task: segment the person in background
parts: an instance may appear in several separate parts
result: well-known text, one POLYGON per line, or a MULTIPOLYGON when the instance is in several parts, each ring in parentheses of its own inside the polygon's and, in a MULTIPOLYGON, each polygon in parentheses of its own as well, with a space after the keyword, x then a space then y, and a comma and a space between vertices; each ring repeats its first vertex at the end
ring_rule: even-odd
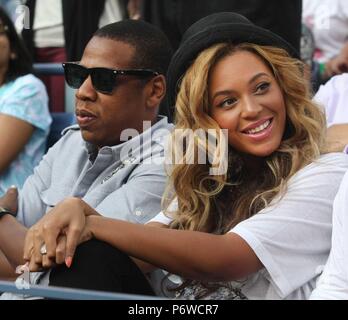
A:
POLYGON ((311 294, 310 299, 315 300, 348 300, 348 218, 348 208, 347 204, 348 194, 348 173, 346 173, 343 179, 338 192, 335 198, 333 209, 333 225, 331 245, 330 255, 326 263, 322 274, 318 280, 315 290, 311 294))
MULTIPOLYGON (((333 201, 343 176, 348 168, 348 157, 342 153, 321 154, 326 146, 325 118, 321 109, 312 102, 309 82, 303 77, 303 63, 297 59, 296 52, 286 41, 268 30, 256 26, 239 14, 223 12, 211 15, 200 20, 188 29, 178 50, 173 57, 167 73, 169 98, 176 106, 176 130, 204 130, 205 134, 186 145, 183 161, 172 166, 167 191, 164 196, 163 211, 145 226, 103 217, 89 205, 77 198, 58 204, 47 217, 46 223, 35 226, 27 234, 24 256, 33 270, 45 266, 47 259, 57 259, 56 248, 63 248, 64 255, 72 258, 71 268, 61 265, 54 269, 51 275, 52 285, 94 289, 90 282, 109 283, 109 288, 120 292, 134 283, 120 285, 115 279, 127 275, 127 270, 138 267, 144 272, 152 268, 160 268, 181 277, 181 285, 175 287, 176 297, 186 299, 308 299, 320 273, 319 267, 329 258, 333 201), (201 164, 196 157, 193 165, 190 158, 203 148, 207 152, 206 134, 213 129, 218 132, 222 129, 227 129, 228 153, 228 168, 226 173, 211 175, 212 163, 201 164), (58 239, 65 229, 66 239, 58 239), (88 248, 97 246, 98 250, 91 252, 88 248), (95 262, 104 261, 103 267, 95 262)), ((183 146, 174 143, 172 152, 181 154, 183 146)), ((217 144, 224 145, 225 140, 222 136, 217 144)))
POLYGON ((321 85, 318 91, 314 97, 313 100, 324 108, 327 122, 327 150, 331 152, 348 152, 348 114, 346 105, 348 100, 348 74, 341 74, 330 79, 325 85, 321 85))
POLYGON ((174 49, 178 48, 183 34, 193 23, 202 18, 213 13, 227 11, 241 14, 257 25, 270 30, 282 37, 291 44, 298 52, 300 48, 301 24, 302 0, 294 0, 290 1, 284 0, 246 0, 242 1, 234 0, 221 0, 217 1, 203 0, 168 0, 164 1, 160 0, 129 0, 128 7, 130 17, 134 19, 141 18, 158 26, 166 33, 170 40, 174 49))
POLYGON ((14 23, 16 22, 17 14, 16 10, 18 6, 22 4, 22 1, 20 0, 0 0, 0 7, 4 9, 13 22, 14 23))
POLYGON ((319 83, 324 83, 329 79, 335 75, 348 72, 348 2, 345 0, 303 0, 303 13, 302 18, 303 22, 311 31, 314 37, 315 44, 314 63, 318 65, 318 79, 319 83))
MULTIPOLYGON (((333 299, 348 300, 348 241, 347 237, 348 233, 348 210, 347 206, 348 192, 348 174, 345 174, 338 192, 335 199, 333 210, 333 225, 330 255, 326 263, 322 274, 318 280, 315 290, 311 294, 310 299, 315 300, 324 300, 333 299)), ((347 111, 348 91, 348 74, 345 73, 331 78, 326 84, 321 86, 314 98, 316 102, 324 107, 326 115, 328 128, 327 130, 328 134, 328 151, 333 152, 341 152, 348 153, 348 115, 347 111)))
MULTIPOLYGON (((29 7, 30 17, 30 28, 22 31, 23 38, 35 62, 50 62, 79 61, 85 47, 95 31, 101 27, 110 23, 122 20, 125 16, 121 1, 117 0, 26 0, 25 5, 29 7)), ((42 78, 47 87, 50 99, 50 110, 53 112, 64 112, 64 98, 65 86, 64 77, 59 75, 54 76, 44 76, 42 78)))
POLYGON ((34 167, 38 165, 44 154, 46 149, 46 139, 50 130, 51 119, 48 108, 48 97, 44 86, 42 82, 32 74, 32 67, 31 60, 22 42, 19 38, 12 22, 3 9, 0 8, 0 150, 1 154, 0 161, 0 197, 13 185, 19 188, 23 185, 27 177, 32 174, 34 167))

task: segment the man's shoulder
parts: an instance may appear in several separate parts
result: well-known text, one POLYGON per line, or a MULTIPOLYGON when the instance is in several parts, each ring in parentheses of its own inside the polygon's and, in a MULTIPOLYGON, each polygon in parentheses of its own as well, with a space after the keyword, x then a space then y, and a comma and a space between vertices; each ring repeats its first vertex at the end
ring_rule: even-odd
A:
POLYGON ((62 132, 62 136, 66 135, 67 133, 72 134, 76 133, 76 131, 80 131, 80 128, 78 124, 73 124, 73 125, 66 127, 62 132))
POLYGON ((60 139, 58 141, 54 146, 53 150, 54 149, 60 154, 66 150, 68 149, 70 153, 75 151, 81 147, 85 148, 85 142, 82 137, 79 126, 77 125, 72 125, 62 130, 60 139))
POLYGON ((84 141, 82 138, 81 132, 79 126, 76 124, 74 124, 62 130, 61 134, 62 136, 61 138, 62 142, 67 143, 76 143, 77 141, 81 142, 85 142, 84 141))

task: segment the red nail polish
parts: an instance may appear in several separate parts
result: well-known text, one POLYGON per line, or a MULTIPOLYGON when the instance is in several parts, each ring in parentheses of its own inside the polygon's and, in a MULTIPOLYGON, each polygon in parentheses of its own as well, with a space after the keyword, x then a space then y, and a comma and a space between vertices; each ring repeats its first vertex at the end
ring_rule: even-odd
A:
POLYGON ((70 268, 72 263, 72 257, 68 257, 65 259, 65 263, 68 268, 70 268))

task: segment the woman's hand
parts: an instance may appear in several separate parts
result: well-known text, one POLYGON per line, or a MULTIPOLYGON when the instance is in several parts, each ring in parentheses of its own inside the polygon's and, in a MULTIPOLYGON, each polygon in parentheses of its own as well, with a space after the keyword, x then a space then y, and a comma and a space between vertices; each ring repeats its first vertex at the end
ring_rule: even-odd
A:
POLYGON ((37 223, 29 229, 26 237, 24 249, 24 259, 30 262, 29 267, 30 271, 38 271, 44 268, 50 268, 57 264, 65 263, 70 268, 77 245, 92 238, 92 233, 86 227, 86 217, 89 215, 99 215, 83 201, 77 198, 68 198, 60 203, 48 213, 37 223), (45 244, 46 254, 41 252, 45 244))

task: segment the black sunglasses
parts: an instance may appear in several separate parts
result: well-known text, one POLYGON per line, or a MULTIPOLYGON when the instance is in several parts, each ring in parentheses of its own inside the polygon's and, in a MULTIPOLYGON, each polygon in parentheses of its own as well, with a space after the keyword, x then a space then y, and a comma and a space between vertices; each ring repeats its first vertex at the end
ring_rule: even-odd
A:
POLYGON ((117 76, 124 75, 128 75, 140 77, 151 77, 159 75, 159 73, 155 71, 147 69, 140 69, 118 70, 114 70, 100 67, 96 68, 87 68, 82 66, 77 63, 72 62, 62 63, 64 69, 66 82, 71 87, 78 90, 88 77, 90 75, 94 89, 99 92, 106 94, 111 94, 116 86, 116 80, 117 76))

